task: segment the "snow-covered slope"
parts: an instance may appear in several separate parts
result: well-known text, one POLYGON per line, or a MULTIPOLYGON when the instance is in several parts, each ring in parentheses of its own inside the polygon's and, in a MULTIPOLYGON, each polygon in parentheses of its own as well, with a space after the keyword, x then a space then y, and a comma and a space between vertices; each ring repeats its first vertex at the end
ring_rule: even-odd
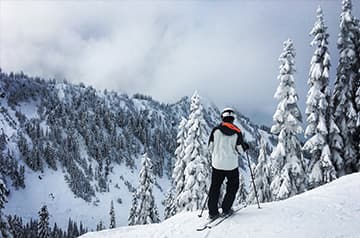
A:
MULTIPOLYGON (((109 192, 103 193, 97 193, 96 197, 92 203, 88 203, 73 194, 64 178, 63 172, 59 171, 47 170, 43 173, 26 172, 26 187, 23 189, 13 190, 8 197, 8 202, 5 206, 4 213, 7 214, 18 215, 27 221, 36 218, 39 210, 43 205, 47 205, 50 216, 50 225, 56 222, 59 227, 66 229, 68 224, 69 218, 76 221, 80 221, 90 229, 94 229, 101 220, 105 227, 109 227, 110 217, 109 219, 110 201, 113 200, 114 202, 116 220, 118 225, 126 225, 129 214, 129 210, 132 197, 125 183, 136 187, 139 170, 130 171, 127 167, 117 165, 113 167, 113 172, 110 176, 109 192)), ((154 186, 154 195, 162 218, 163 208, 161 203, 163 199, 163 190, 166 190, 169 185, 169 180, 165 177, 156 179, 159 186, 154 186)))
MULTIPOLYGON (((161 218, 163 214, 163 204, 164 196, 170 184, 171 165, 176 145, 176 137, 178 125, 182 117, 188 117, 190 106, 190 99, 185 97, 173 104, 166 104, 155 101, 151 97, 138 94, 131 96, 114 92, 96 90, 90 86, 79 85, 30 77, 21 73, 5 73, 0 70, 0 89, 6 93, 0 99, 0 176, 5 182, 10 192, 7 197, 7 202, 2 212, 6 215, 19 216, 26 222, 38 218, 38 212, 43 205, 47 205, 50 215, 50 226, 56 222, 61 229, 66 229, 69 218, 94 230, 100 221, 109 228, 109 213, 111 200, 114 201, 117 226, 127 225, 133 190, 137 187, 140 167, 139 160, 146 149, 155 165, 157 183, 154 189, 154 194, 161 218), (19 176, 21 165, 24 169, 24 176, 19 176), (14 186, 20 178, 24 184, 14 186)), ((237 123, 251 145, 250 158, 255 161, 257 157, 257 146, 261 136, 271 145, 271 136, 266 129, 262 130, 238 112, 237 123)), ((219 123, 219 109, 212 103, 202 98, 205 119, 208 133, 215 124, 219 123)), ((249 179, 245 164, 241 163, 245 180, 249 179)))
POLYGON ((283 201, 261 204, 262 209, 257 209, 257 206, 251 206, 244 209, 218 226, 210 230, 196 231, 196 227, 204 222, 206 218, 198 218, 198 212, 186 212, 175 216, 159 224, 127 227, 123 227, 112 230, 106 230, 99 232, 88 233, 82 236, 84 238, 119 237, 134 238, 132 237, 175 238, 191 237, 264 238, 319 238, 323 237, 330 238, 356 238, 360 237, 360 228, 359 224, 360 218, 360 173, 343 177, 331 183, 283 201))

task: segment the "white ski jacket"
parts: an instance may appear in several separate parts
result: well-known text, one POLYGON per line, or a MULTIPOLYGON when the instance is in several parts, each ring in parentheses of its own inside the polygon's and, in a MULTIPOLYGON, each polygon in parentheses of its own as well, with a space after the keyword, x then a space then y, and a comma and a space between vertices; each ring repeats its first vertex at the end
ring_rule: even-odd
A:
POLYGON ((210 135, 209 142, 209 150, 211 154, 211 162, 212 166, 216 169, 223 170, 232 170, 238 168, 238 159, 239 153, 243 151, 244 145, 243 137, 241 131, 233 123, 223 122, 218 126, 213 129, 210 135))

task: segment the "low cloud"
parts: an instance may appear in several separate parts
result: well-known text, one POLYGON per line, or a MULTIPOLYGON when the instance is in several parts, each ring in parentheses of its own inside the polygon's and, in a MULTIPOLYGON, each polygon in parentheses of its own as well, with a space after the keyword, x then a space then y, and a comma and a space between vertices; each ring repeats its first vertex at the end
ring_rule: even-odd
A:
MULTIPOLYGON (((64 78, 75 83, 82 82, 100 89, 108 89, 131 94, 137 92, 148 94, 159 100, 166 102, 173 102, 186 95, 190 96, 195 90, 221 107, 227 105, 235 106, 246 114, 269 115, 268 118, 251 118, 258 121, 271 123, 271 116, 277 104, 273 96, 277 86, 278 58, 282 50, 282 44, 288 37, 293 39, 297 53, 296 61, 298 72, 295 76, 302 107, 304 107, 307 88, 306 83, 310 60, 313 50, 309 45, 311 39, 308 35, 315 20, 315 13, 318 3, 311 1, 237 1, 222 2, 200 1, 171 2, 167 1, 151 2, 79 1, 0 1, 0 66, 7 71, 20 71, 49 78, 64 78)), ((332 59, 336 61, 336 41, 341 3, 330 1, 322 4, 331 36, 330 43, 332 59)))

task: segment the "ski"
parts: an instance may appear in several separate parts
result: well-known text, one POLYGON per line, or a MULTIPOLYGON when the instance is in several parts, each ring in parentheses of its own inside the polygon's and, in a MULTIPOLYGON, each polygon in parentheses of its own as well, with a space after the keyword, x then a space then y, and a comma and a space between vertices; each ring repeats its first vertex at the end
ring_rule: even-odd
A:
POLYGON ((210 220, 209 220, 196 229, 198 231, 202 231, 208 228, 209 225, 217 220, 221 218, 220 216, 214 219, 210 220))
POLYGON ((224 216, 219 219, 218 219, 213 223, 208 224, 207 227, 208 228, 210 229, 218 225, 224 221, 228 218, 236 214, 237 212, 246 207, 246 205, 241 207, 240 207, 234 210, 234 212, 230 214, 224 216))
POLYGON ((232 214, 224 215, 226 216, 221 217, 221 219, 218 219, 216 222, 208 224, 207 227, 208 228, 210 229, 218 225, 224 221, 228 218, 234 215, 235 214, 235 210, 232 214))
POLYGON ((199 231, 202 231, 206 229, 210 229, 218 225, 224 221, 228 218, 236 214, 237 212, 246 207, 246 205, 235 209, 233 213, 225 216, 220 216, 215 219, 207 221, 207 222, 195 230, 199 231))

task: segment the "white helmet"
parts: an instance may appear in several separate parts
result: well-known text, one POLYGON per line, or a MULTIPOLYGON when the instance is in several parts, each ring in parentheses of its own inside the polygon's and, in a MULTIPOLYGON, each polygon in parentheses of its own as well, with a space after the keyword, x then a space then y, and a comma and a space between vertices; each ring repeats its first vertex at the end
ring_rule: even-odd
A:
POLYGON ((224 108, 221 113, 221 118, 224 119, 226 117, 233 117, 235 120, 235 114, 233 109, 228 107, 229 108, 224 108))

